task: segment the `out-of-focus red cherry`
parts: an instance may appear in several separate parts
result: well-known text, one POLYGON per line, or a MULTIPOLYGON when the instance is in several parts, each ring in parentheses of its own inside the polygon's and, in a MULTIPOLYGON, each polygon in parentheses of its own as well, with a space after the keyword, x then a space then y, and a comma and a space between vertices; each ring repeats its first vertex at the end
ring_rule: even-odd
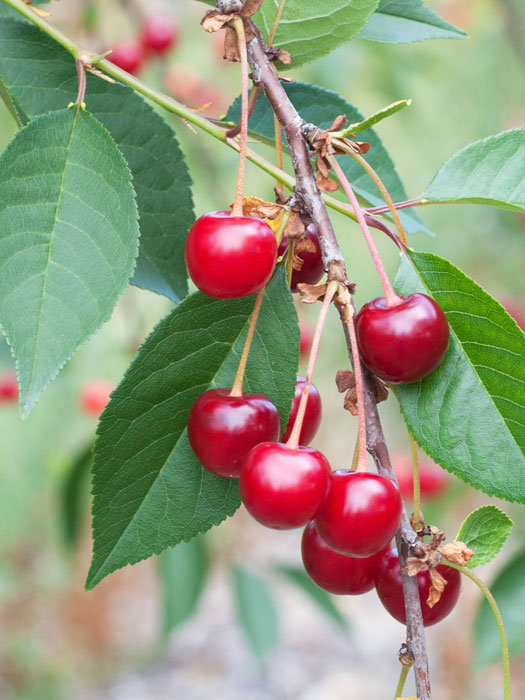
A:
POLYGON ((85 413, 97 416, 101 414, 110 398, 110 395, 114 388, 114 384, 104 379, 94 379, 85 384, 81 391, 80 398, 81 406, 85 413))
POLYGON ((300 335, 300 341, 299 345, 300 355, 300 359, 304 359, 308 356, 313 340, 313 334, 311 328, 305 321, 301 320, 299 321, 300 335))
POLYGON ((18 400, 19 390, 16 374, 13 372, 7 372, 0 375, 0 403, 16 402, 18 400))
MULTIPOLYGON (((450 481, 450 475, 442 468, 427 458, 424 457, 419 459, 419 467, 420 489, 421 498, 429 501, 439 498, 446 490, 450 481)), ((413 496, 413 470, 412 459, 409 454, 398 453, 391 456, 392 463, 394 467, 400 491, 404 500, 412 500, 413 496)))
POLYGON ((178 31, 172 19, 168 17, 155 16, 157 17, 150 17, 145 20, 141 28, 141 41, 146 50, 162 55, 168 52, 176 43, 178 36, 178 31))
POLYGON ((144 48, 141 42, 135 39, 131 39, 117 44, 113 47, 112 52, 107 58, 111 62, 123 70, 131 74, 135 74, 139 73, 144 63, 146 56, 144 48))

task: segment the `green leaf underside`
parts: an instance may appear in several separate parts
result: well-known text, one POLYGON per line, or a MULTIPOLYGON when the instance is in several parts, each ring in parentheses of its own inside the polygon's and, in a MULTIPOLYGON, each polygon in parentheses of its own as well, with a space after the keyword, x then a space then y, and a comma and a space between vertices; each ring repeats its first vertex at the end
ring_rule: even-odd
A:
POLYGON ((357 38, 384 43, 407 43, 439 38, 456 39, 466 38, 467 34, 453 25, 445 21, 429 8, 423 4, 422 0, 380 0, 377 10, 371 17, 367 25, 357 38))
POLYGON ((429 253, 411 253, 413 264, 403 255, 395 283, 396 292, 403 294, 418 291, 432 295, 443 309, 450 324, 451 338, 446 356, 437 369, 421 381, 395 387, 405 419, 416 440, 437 463, 481 491, 511 501, 525 502, 525 335, 497 301, 448 261, 429 253))
MULTIPOLYGON (((296 68, 306 63, 311 62, 329 53, 341 45, 348 42, 364 28, 368 19, 378 6, 378 0, 287 0, 273 44, 278 47, 287 51, 292 55, 292 66, 286 66, 279 62, 279 70, 296 68)), ((275 17, 280 0, 264 0, 261 10, 254 16, 254 20, 261 30, 264 39, 267 39, 275 17)))
POLYGON ((89 474, 93 459, 93 446, 91 442, 88 447, 75 456, 65 477, 62 489, 61 500, 62 517, 64 541, 69 548, 75 548, 79 540, 88 510, 89 498, 89 474))
POLYGON ((168 634, 189 618, 195 611, 205 584, 209 568, 209 562, 205 538, 199 535, 187 543, 181 543, 176 547, 165 550, 159 557, 158 563, 164 608, 164 633, 168 634))
POLYGON ((119 295, 125 288, 133 271, 138 244, 137 213, 129 169, 110 135, 99 122, 86 112, 67 109, 36 118, 19 131, 0 158, 0 322, 16 359, 22 415, 27 415, 46 386, 78 348, 109 318, 119 295))
POLYGON ((301 569, 295 567, 282 565, 278 567, 279 572, 286 576, 288 580, 309 596, 312 601, 342 629, 348 631, 348 623, 334 603, 331 596, 325 591, 317 586, 307 574, 301 569))
POLYGON ((525 128, 515 128, 478 141, 459 151, 443 164, 421 199, 438 202, 444 201, 490 205, 510 210, 525 211, 525 128))
POLYGON ((240 566, 236 565, 232 569, 233 589, 238 617, 250 646, 257 657, 263 657, 274 648, 278 640, 278 615, 274 597, 266 581, 259 575, 240 566))
MULTIPOLYGON (((141 235, 139 253, 132 283, 141 288, 148 289, 178 301, 187 295, 187 278, 184 261, 184 247, 186 235, 194 220, 190 176, 174 132, 166 123, 133 89, 118 83, 111 83, 88 73, 86 100, 89 110, 109 131, 129 164, 137 197, 141 235)), ((21 108, 30 117, 60 109, 76 99, 77 77, 74 61, 69 53, 36 27, 20 22, 3 19, 0 23, 0 76, 16 106, 21 108)))
MULTIPOLYGON (((189 409, 199 395, 210 388, 228 388, 232 386, 255 298, 216 300, 195 292, 173 310, 152 332, 139 351, 101 418, 96 446, 93 485, 93 512, 94 556, 86 587, 91 588, 105 576, 120 567, 137 562, 209 529, 234 513, 240 502, 237 480, 218 477, 203 469, 195 458, 187 439, 186 422, 189 409)), ((244 391, 265 393, 276 405, 285 426, 294 393, 298 358, 299 333, 295 308, 282 268, 269 285, 263 300, 245 375, 244 391)))
POLYGON ((512 530, 513 522, 504 512, 494 505, 485 505, 472 512, 463 523, 455 539, 465 543, 475 554, 467 565, 469 569, 488 563, 497 555, 512 530))
MULTIPOLYGON (((293 82, 282 85, 301 117, 307 122, 315 124, 322 128, 328 128, 337 115, 345 114, 350 123, 362 121, 363 117, 357 109, 334 92, 307 83, 293 82)), ((408 199, 405 190, 392 161, 376 132, 370 128, 360 132, 359 139, 370 143, 370 151, 365 157, 378 173, 395 202, 408 199)), ((339 157, 341 165, 357 194, 370 206, 380 206, 384 204, 379 191, 367 173, 349 156, 339 157)), ((266 98, 260 94, 250 119, 250 131, 266 140, 273 142, 274 136, 273 112, 266 98)), ((430 232, 415 210, 405 210, 398 212, 408 233, 423 232, 430 232)), ((236 123, 240 117, 240 101, 238 97, 228 111, 227 119, 236 123)))
MULTIPOLYGON (((521 551, 499 572, 490 589, 497 603, 503 619, 510 654, 522 654, 525 650, 525 552, 521 551)), ((473 638, 475 642, 475 666, 480 668, 499 660, 501 656, 500 638, 492 611, 487 601, 483 598, 478 609, 475 621, 473 638)))

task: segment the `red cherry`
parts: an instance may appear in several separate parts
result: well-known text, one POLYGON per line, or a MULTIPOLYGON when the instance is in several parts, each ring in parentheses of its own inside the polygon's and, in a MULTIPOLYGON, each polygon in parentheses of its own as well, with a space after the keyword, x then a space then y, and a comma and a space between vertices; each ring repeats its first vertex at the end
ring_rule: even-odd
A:
MULTIPOLYGON (((296 255, 304 262, 300 270, 293 269, 290 288, 293 293, 298 291, 297 285, 300 283, 317 284, 324 273, 324 265, 322 259, 321 250, 315 226, 310 223, 306 228, 306 239, 311 242, 315 249, 314 251, 302 251, 296 255)), ((285 236, 282 240, 278 252, 279 256, 283 256, 288 247, 289 239, 285 236)))
POLYGON ((310 328, 307 324, 302 321, 299 321, 300 335, 299 347, 300 355, 300 359, 304 359, 309 353, 313 340, 313 336, 312 332, 310 328))
POLYGON ((376 298, 363 306, 356 318, 356 331, 359 348, 364 364, 380 378, 392 383, 407 383, 421 379, 435 369, 442 360, 447 348, 449 335, 449 327, 444 313, 434 300, 423 294, 415 293, 403 297, 403 303, 393 307, 387 307, 385 297, 376 298))
POLYGON ((172 20, 168 17, 151 17, 144 21, 141 30, 141 40, 144 47, 150 51, 159 54, 167 53, 174 45, 178 36, 177 30, 172 20))
MULTIPOLYGON (((419 460, 420 493, 421 497, 429 501, 440 497, 448 487, 449 481, 449 474, 431 460, 423 458, 419 460)), ((394 466, 399 488, 403 498, 409 500, 413 500, 413 469, 411 456, 403 454, 394 454, 392 457, 392 462, 394 466)))
POLYGON ((274 234, 270 227, 261 219, 243 216, 235 217, 225 210, 200 216, 190 230, 186 244, 186 264, 191 278, 200 291, 213 298, 231 298, 248 296, 260 290, 270 278, 274 269, 277 253, 277 247, 274 234))
POLYGON ((229 390, 215 389, 204 393, 194 403, 188 416, 188 435, 191 447, 202 465, 210 472, 225 477, 238 477, 244 460, 250 449, 261 442, 278 440, 280 432, 280 419, 276 406, 263 394, 246 394, 240 397, 230 396, 229 390))
POLYGON ((80 399, 82 408, 87 414, 100 415, 104 409, 110 398, 110 395, 114 388, 112 383, 102 379, 97 379, 86 383, 81 392, 80 399))
POLYGON ((135 74, 139 72, 143 65, 145 58, 145 53, 143 45, 139 41, 131 39, 118 44, 114 47, 111 54, 107 57, 109 61, 115 64, 115 65, 131 74, 135 74))
MULTIPOLYGON (((318 391, 314 384, 311 384, 303 422, 298 443, 303 446, 309 445, 318 430, 322 416, 322 408, 321 399, 318 391)), ((297 381, 293 400, 291 410, 286 428, 280 442, 286 442, 291 434, 299 406, 302 393, 306 382, 305 378, 301 376, 297 376, 297 381)))
POLYGON ((15 372, 7 372, 0 377, 0 403, 14 402, 18 401, 19 389, 15 372))
POLYGON ((250 451, 242 467, 240 479, 240 487, 242 499, 247 509, 253 517, 265 526, 277 529, 290 529, 304 526, 318 513, 326 497, 329 484, 330 468, 328 461, 321 453, 308 447, 300 447, 291 450, 283 443, 266 442, 258 445, 250 451))
MULTIPOLYGON (((440 564, 435 568, 445 579, 447 583, 439 601, 431 609, 426 602, 431 584, 430 574, 428 568, 418 573, 417 578, 424 626, 429 626, 442 620, 450 613, 456 604, 460 593, 461 583, 461 575, 459 571, 446 565, 440 564)), ((376 580, 376 588, 379 598, 386 609, 394 618, 403 624, 406 624, 405 604, 403 595, 401 570, 397 550, 393 549, 384 554, 376 580)))
POLYGON ((320 536, 330 547, 340 553, 355 557, 369 557, 389 545, 399 526, 402 510, 402 503, 399 491, 393 481, 381 475, 341 469, 332 473, 329 494, 322 509, 315 520, 316 526, 320 536))
POLYGON ((340 595, 349 594, 353 595, 365 593, 374 587, 374 582, 384 555, 387 550, 381 551, 371 557, 359 558, 350 557, 337 553, 325 543, 316 530, 314 521, 310 521, 303 533, 301 549, 304 567, 311 578, 319 587, 331 593, 340 595))

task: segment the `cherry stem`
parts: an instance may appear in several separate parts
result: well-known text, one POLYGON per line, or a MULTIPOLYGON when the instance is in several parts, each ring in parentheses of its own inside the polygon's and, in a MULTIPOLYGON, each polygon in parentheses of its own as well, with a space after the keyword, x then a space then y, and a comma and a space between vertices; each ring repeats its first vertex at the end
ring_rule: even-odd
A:
POLYGON ((242 396, 243 382, 245 371, 250 350, 259 313, 265 290, 264 286, 257 294, 245 342, 239 363, 232 389, 229 395, 236 397, 242 396))
POLYGON ((398 700, 401 696, 405 685, 406 679, 411 668, 412 664, 402 663, 401 673, 399 679, 394 696, 394 700, 398 700))
POLYGON ((295 244, 295 240, 293 238, 289 240, 287 252, 286 267, 286 277, 288 286, 291 286, 292 277, 293 273, 293 261, 295 244))
POLYGON ((240 58, 241 58, 241 77, 242 81, 241 94, 241 119, 239 160, 237 180, 234 203, 232 209, 232 216, 243 216, 243 194, 245 167, 247 148, 248 121, 249 111, 248 97, 249 87, 249 71, 244 24, 241 18, 237 17, 231 22, 237 34, 240 58))
MULTIPOLYGON (((252 113, 255 106, 256 101, 260 91, 260 87, 254 86, 253 87, 249 94, 248 109, 248 120, 252 113)), ((226 136, 232 139, 240 133, 241 129, 241 119, 233 128, 232 128, 225 132, 226 136)), ((213 120, 212 118, 208 118, 209 120, 217 123, 221 123, 220 120, 213 120)))
POLYGON ((484 595, 495 617, 500 636, 504 677, 504 700, 511 700, 510 677, 510 669, 509 652, 503 620, 495 599, 486 584, 480 579, 469 569, 443 558, 443 563, 452 568, 456 569, 469 578, 478 586, 484 595))
MULTIPOLYGON (((281 170, 283 169, 283 156, 282 137, 280 124, 275 114, 274 115, 274 130, 275 136, 276 158, 276 163, 277 167, 281 170)), ((277 180, 277 188, 280 192, 284 192, 284 187, 283 183, 279 180, 277 180)))
POLYGON ((286 444, 289 449, 297 449, 309 395, 312 378, 319 349, 321 337, 329 306, 333 298, 339 287, 339 283, 334 280, 328 283, 317 322, 310 352, 305 380, 305 384, 302 392, 296 417, 292 431, 286 444))
POLYGON ((283 214, 282 212, 281 220, 278 231, 276 235, 276 240, 278 248, 282 241, 285 229, 291 214, 291 209, 284 209, 283 214))
POLYGON ((77 108, 77 112, 83 106, 84 102, 85 95, 86 89, 86 77, 84 65, 81 59, 77 57, 75 63, 77 71, 78 79, 78 88, 76 102, 77 108))
MULTIPOLYGON (((424 204, 425 203, 418 199, 410 199, 402 202, 394 203, 393 205, 396 210, 400 210, 417 206, 424 204)), ((376 207, 365 208, 365 211, 370 214, 380 214, 387 213, 391 208, 387 205, 384 205, 376 207)))
POLYGON ((286 0, 280 0, 280 2, 269 34, 267 44, 271 46, 276 34, 280 20, 281 19, 285 4, 286 4, 286 0))
POLYGON ((413 526, 416 532, 421 528, 420 521, 421 514, 420 505, 420 488, 419 467, 419 463, 417 451, 417 445, 411 433, 409 431, 413 469, 413 499, 414 503, 413 520, 413 526))
POLYGON ((348 329, 351 345, 355 384, 357 399, 358 421, 358 452, 357 463, 355 467, 356 472, 367 472, 367 446, 365 409, 362 371, 355 329, 354 322, 354 311, 353 306, 348 305, 348 313, 345 318, 345 323, 348 329))
POLYGON ((393 307, 399 305, 403 300, 395 292, 389 280, 378 252, 366 222, 365 216, 359 204, 350 184, 338 162, 334 156, 329 155, 328 159, 339 181, 353 208, 369 249, 378 273, 384 291, 387 307, 393 307))
POLYGON ((359 154, 355 153, 351 148, 345 146, 344 151, 360 164, 362 168, 366 171, 381 192, 390 212, 401 239, 406 246, 408 244, 405 232, 401 221, 390 194, 379 176, 372 166, 359 154))

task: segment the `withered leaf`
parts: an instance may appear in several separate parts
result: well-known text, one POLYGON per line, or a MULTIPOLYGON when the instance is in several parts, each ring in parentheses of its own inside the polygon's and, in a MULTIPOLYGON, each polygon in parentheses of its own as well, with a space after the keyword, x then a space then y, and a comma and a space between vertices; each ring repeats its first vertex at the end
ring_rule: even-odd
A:
POLYGON ((431 609, 440 599, 447 582, 442 575, 438 572, 436 568, 431 567, 429 570, 431 580, 431 584, 426 603, 431 609))
POLYGON ((327 284, 326 283, 319 285, 309 285, 305 283, 300 283, 297 285, 301 296, 301 301, 309 304, 314 303, 323 297, 326 292, 327 288, 327 284))
POLYGON ((246 0, 239 14, 243 19, 249 18, 255 14, 262 6, 263 0, 246 0))
POLYGON ((344 400, 344 408, 350 412, 353 416, 357 416, 358 414, 357 395, 357 391, 356 387, 352 387, 354 388, 349 389, 346 394, 344 400))
POLYGON ((284 231, 285 236, 290 239, 296 239, 300 238, 304 235, 305 229, 305 225, 299 212, 294 210, 292 210, 284 231))
POLYGON ((296 241, 294 251, 296 254, 305 253, 315 253, 317 249, 313 242, 309 238, 305 237, 296 241))
POLYGON ((336 385, 339 392, 341 393, 355 386, 355 378, 353 372, 350 370, 339 370, 336 375, 336 385))
POLYGON ((235 14, 223 14, 216 10, 209 10, 201 21, 201 25, 205 31, 212 33, 220 30, 229 22, 234 18, 235 14))
POLYGON ((294 270, 299 271, 303 268, 304 260, 296 255, 295 252, 295 248, 294 250, 292 264, 293 271, 294 270))
POLYGON ((466 566, 467 562, 474 556, 474 551, 466 546, 466 544, 460 541, 455 541, 442 545, 439 549, 440 553, 447 559, 461 566, 466 566))

